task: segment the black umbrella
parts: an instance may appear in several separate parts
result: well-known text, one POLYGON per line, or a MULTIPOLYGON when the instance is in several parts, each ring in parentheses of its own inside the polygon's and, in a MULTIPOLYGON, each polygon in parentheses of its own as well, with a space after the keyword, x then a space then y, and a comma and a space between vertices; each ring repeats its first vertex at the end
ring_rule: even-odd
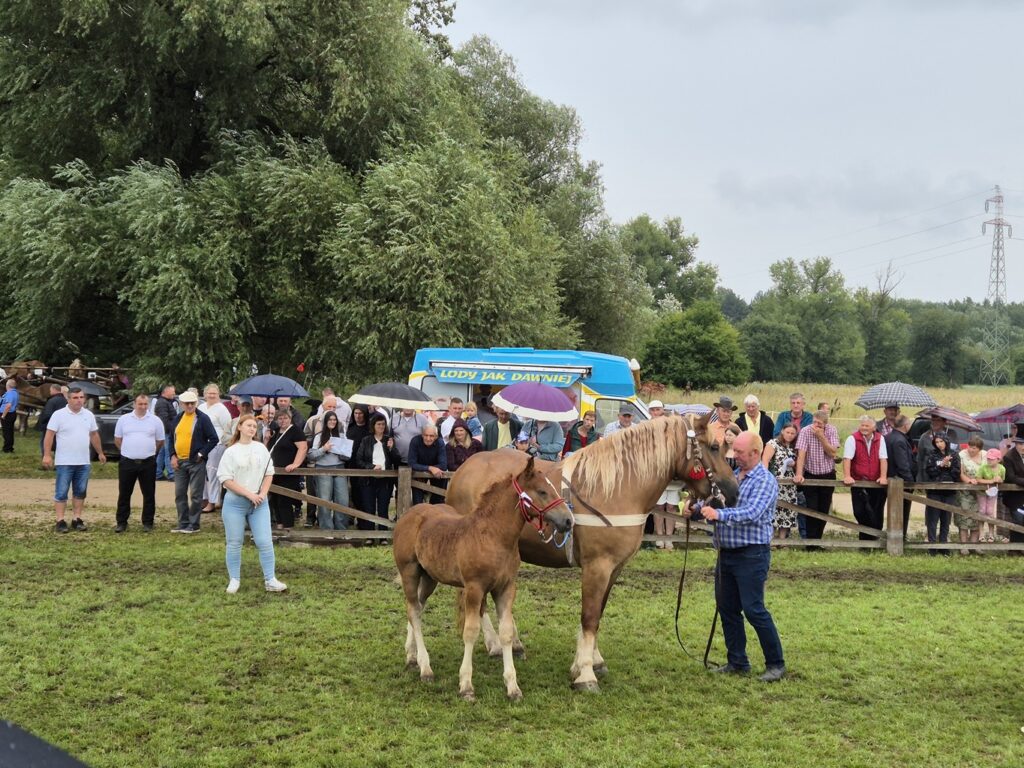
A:
POLYGON ((80 762, 49 743, 23 730, 12 722, 0 720, 0 768, 31 766, 39 766, 49 768, 88 768, 85 763, 80 762))
POLYGON ((398 409, 409 409, 423 411, 432 411, 441 410, 426 393, 409 385, 396 382, 385 382, 364 387, 350 397, 348 402, 373 406, 379 406, 398 409))

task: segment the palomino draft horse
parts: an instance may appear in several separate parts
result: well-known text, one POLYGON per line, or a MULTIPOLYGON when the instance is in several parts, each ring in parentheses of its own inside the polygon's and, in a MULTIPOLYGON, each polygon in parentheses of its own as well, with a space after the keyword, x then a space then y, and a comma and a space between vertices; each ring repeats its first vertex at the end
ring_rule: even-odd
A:
POLYGON ((489 483, 468 515, 445 505, 417 504, 401 517, 394 528, 393 553, 405 593, 408 621, 406 645, 406 666, 418 665, 422 681, 434 680, 423 638, 421 620, 424 605, 439 582, 462 588, 465 617, 463 628, 464 656, 460 672, 459 693, 464 699, 473 701, 472 658, 487 594, 492 596, 499 618, 499 632, 508 698, 515 700, 522 699, 513 662, 512 645, 514 630, 512 607, 516 592, 516 579, 520 563, 518 540, 524 522, 541 528, 547 522, 565 535, 572 528, 572 514, 546 475, 536 470, 534 460, 519 452, 501 474, 488 477, 489 483))
MULTIPOLYGON (((571 545, 561 549, 542 539, 532 527, 523 526, 519 542, 520 555, 524 562, 549 567, 581 566, 582 585, 581 627, 571 674, 576 690, 599 691, 595 670, 607 671, 597 644, 598 629, 610 592, 623 568, 640 547, 646 516, 668 483, 673 480, 685 482, 693 498, 707 499, 720 494, 727 506, 735 505, 739 488, 719 446, 708 442, 706 418, 672 416, 654 419, 606 437, 558 463, 537 462, 570 503, 575 520, 571 545)), ((517 461, 515 451, 501 450, 474 455, 451 477, 447 503, 463 511, 473 508, 483 487, 517 461)))

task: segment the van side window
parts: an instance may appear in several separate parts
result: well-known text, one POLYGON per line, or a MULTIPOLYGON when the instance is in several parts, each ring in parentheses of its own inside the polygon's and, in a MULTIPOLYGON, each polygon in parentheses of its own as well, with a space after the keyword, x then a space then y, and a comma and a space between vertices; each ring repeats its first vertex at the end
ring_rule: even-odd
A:
POLYGON ((604 429, 606 425, 617 420, 618 420, 619 408, 625 404, 631 411, 634 415, 634 420, 638 422, 645 418, 634 404, 626 400, 609 398, 598 398, 595 403, 595 408, 597 416, 597 429, 600 431, 604 429))

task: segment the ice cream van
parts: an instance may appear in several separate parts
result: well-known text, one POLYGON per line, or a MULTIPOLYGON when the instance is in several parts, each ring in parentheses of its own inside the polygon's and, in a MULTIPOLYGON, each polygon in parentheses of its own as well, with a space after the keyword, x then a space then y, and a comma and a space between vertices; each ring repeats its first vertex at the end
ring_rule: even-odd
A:
POLYGON ((485 422, 494 418, 490 406, 490 397, 506 386, 524 381, 543 382, 564 391, 582 414, 591 409, 596 411, 598 428, 603 429, 606 424, 617 419, 620 408, 625 404, 639 420, 649 418, 646 406, 636 396, 636 385, 640 366, 619 356, 583 351, 493 347, 488 349, 458 348, 424 348, 417 351, 408 383, 426 393, 445 409, 449 399, 456 396, 465 401, 476 401, 481 420, 485 422))

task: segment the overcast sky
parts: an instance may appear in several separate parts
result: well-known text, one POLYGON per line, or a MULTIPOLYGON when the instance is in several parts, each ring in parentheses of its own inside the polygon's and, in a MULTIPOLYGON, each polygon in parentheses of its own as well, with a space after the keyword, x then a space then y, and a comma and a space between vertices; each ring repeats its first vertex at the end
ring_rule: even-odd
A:
MULTIPOLYGON (((516 60, 522 80, 538 96, 575 108, 584 124, 584 157, 602 164, 608 213, 619 223, 645 211, 658 219, 677 215, 700 240, 699 259, 718 265, 722 282, 748 300, 769 284, 767 266, 777 259, 831 256, 851 285, 871 285, 890 258, 905 276, 897 294, 922 299, 986 298, 992 233, 981 235, 985 201, 997 183, 1005 190, 1007 220, 1024 240, 1024 97, 1019 81, 1024 68, 1024 1, 969 2, 943 0, 657 0, 628 3, 615 0, 458 0, 455 24, 447 31, 456 45, 476 34, 487 35, 516 60)), ((1007 298, 1024 301, 1024 241, 1006 245, 1007 298)))

